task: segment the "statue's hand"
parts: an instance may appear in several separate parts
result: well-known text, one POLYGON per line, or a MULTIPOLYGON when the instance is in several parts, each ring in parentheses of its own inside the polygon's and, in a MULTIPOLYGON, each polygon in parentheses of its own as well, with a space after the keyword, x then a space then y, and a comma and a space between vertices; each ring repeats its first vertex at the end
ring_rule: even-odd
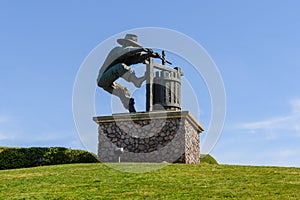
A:
POLYGON ((160 58, 161 57, 159 53, 155 52, 156 53, 152 53, 153 57, 156 58, 160 58))
POLYGON ((153 54, 154 51, 152 49, 148 48, 144 48, 144 50, 150 54, 153 54))

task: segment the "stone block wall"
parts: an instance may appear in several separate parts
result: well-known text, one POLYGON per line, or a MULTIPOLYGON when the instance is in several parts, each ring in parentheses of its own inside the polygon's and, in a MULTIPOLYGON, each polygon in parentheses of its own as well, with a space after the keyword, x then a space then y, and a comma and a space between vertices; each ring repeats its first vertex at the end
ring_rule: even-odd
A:
POLYGON ((203 131, 203 127, 186 111, 157 111, 153 112, 129 114, 131 113, 116 114, 111 116, 106 116, 94 117, 94 121, 99 125, 98 130, 98 156, 100 161, 105 162, 118 162, 119 160, 122 162, 156 162, 183 163, 196 164, 200 162, 200 139, 199 134, 203 131))

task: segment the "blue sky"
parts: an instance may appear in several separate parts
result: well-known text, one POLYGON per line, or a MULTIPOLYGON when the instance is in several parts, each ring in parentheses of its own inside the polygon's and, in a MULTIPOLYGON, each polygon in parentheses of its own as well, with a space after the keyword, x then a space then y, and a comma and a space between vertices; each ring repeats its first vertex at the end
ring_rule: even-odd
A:
MULTIPOLYGON (((72 95, 75 78, 81 64, 89 53, 101 42, 113 35, 130 29, 142 27, 161 27, 176 30, 191 37, 205 48, 220 70, 226 91, 227 103, 227 116, 221 137, 211 154, 221 163, 255 165, 300 166, 300 87, 300 26, 299 1, 184 1, 171 3, 159 1, 144 1, 132 1, 128 3, 120 1, 26 1, 0 1, 0 135, 0 146, 63 146, 75 148, 84 148, 80 141, 74 124, 72 110, 72 95)), ((205 127, 209 122, 209 108, 200 108, 201 116, 197 118, 205 127)), ((97 91, 97 97, 107 98, 107 94, 97 91)), ((187 77, 194 72, 182 67, 187 77)), ((207 91, 203 90, 206 101, 207 91)))

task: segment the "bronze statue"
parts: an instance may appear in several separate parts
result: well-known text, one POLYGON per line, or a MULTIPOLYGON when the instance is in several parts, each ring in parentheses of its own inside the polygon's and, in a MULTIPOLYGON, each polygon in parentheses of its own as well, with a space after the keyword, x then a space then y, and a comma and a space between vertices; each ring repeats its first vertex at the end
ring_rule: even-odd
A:
POLYGON ((152 49, 148 48, 143 48, 137 41, 137 35, 131 34, 126 34, 125 39, 118 39, 117 41, 121 46, 116 47, 111 50, 107 56, 100 70, 98 75, 97 82, 98 86, 102 88, 106 91, 110 93, 119 97, 124 107, 130 111, 128 112, 136 112, 134 105, 134 100, 131 95, 127 88, 115 82, 120 76, 127 81, 133 83, 137 87, 141 87, 142 83, 146 80, 146 74, 140 78, 136 77, 134 70, 129 67, 131 65, 141 63, 145 63, 145 59, 146 60, 151 57, 158 58, 162 57, 158 53, 154 53, 152 49))

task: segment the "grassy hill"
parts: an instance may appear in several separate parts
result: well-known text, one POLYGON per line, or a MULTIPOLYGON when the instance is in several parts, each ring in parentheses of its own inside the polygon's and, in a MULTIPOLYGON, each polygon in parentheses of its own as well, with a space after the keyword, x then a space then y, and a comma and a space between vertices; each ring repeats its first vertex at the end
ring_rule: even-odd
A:
MULTIPOLYGON (((300 199, 300 168, 259 167, 239 166, 217 165, 194 165, 172 164, 159 170, 153 171, 146 173, 131 173, 121 172, 108 167, 100 163, 94 163, 92 164, 72 164, 29 168, 25 169, 5 170, 0 170, 0 199, 106 199, 195 199, 210 198, 257 199, 300 199)), ((135 166, 138 164, 125 164, 135 166)), ((142 165, 152 165, 150 164, 139 164, 142 165)))

